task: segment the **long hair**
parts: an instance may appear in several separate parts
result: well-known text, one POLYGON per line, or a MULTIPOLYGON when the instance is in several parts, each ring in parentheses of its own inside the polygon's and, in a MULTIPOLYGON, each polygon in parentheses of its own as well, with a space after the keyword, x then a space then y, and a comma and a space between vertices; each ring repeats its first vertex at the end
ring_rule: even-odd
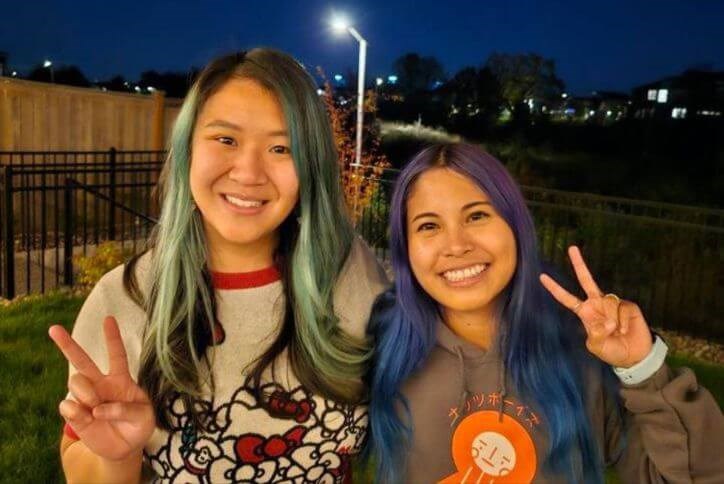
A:
POLYGON ((337 155, 327 114, 316 92, 314 81, 299 63, 286 54, 268 49, 255 49, 245 53, 232 54, 212 60, 200 74, 185 99, 173 128, 168 155, 159 183, 160 219, 151 240, 151 272, 154 276, 147 298, 143 298, 134 274, 135 260, 127 265, 124 275, 126 291, 147 310, 148 324, 142 350, 139 380, 153 401, 159 425, 167 430, 170 426, 167 404, 174 395, 180 395, 196 424, 205 425, 198 405, 205 383, 214 388, 207 349, 213 345, 216 303, 207 262, 207 250, 201 215, 193 206, 189 180, 192 136, 197 117, 207 100, 231 78, 253 79, 274 94, 281 105, 290 135, 292 153, 300 188, 298 204, 279 228, 280 240, 274 256, 281 273, 286 303, 281 331, 278 337, 256 361, 248 375, 260 400, 261 374, 273 364, 282 351, 288 350, 292 370, 303 386, 328 398, 347 403, 356 403, 362 397, 360 381, 371 353, 366 341, 354 339, 339 329, 332 307, 333 287, 351 247, 354 232, 345 211, 337 169, 337 155))
POLYGON ((571 341, 571 328, 566 327, 553 301, 538 281, 541 270, 533 221, 518 186, 500 162, 479 148, 467 143, 432 145, 419 153, 400 174, 391 202, 390 247, 395 283, 392 289, 378 298, 373 309, 371 331, 375 337, 374 364, 369 376, 372 398, 370 406, 371 433, 370 448, 377 460, 377 475, 380 482, 399 482, 403 480, 405 451, 409 446, 414 430, 409 419, 409 407, 400 390, 402 383, 423 363, 435 344, 436 325, 441 324, 438 305, 417 282, 410 267, 407 247, 406 202, 411 189, 420 174, 434 167, 446 167, 467 177, 486 194, 495 209, 511 228, 517 243, 517 267, 497 306, 500 351, 502 362, 520 396, 535 401, 549 427, 550 439, 546 462, 549 470, 566 474, 571 482, 601 482, 601 461, 585 409, 585 394, 579 359, 596 364, 578 350, 584 343, 571 341))

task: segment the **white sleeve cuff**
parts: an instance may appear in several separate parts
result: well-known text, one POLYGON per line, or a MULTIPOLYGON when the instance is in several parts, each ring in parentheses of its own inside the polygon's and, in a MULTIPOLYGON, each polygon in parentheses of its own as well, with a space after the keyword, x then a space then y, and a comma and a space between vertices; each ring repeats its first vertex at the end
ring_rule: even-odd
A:
POLYGON ((613 371, 624 384, 628 385, 632 385, 640 383, 651 377, 663 365, 668 351, 668 347, 660 337, 656 334, 655 341, 649 354, 640 362, 629 368, 613 367, 613 371))

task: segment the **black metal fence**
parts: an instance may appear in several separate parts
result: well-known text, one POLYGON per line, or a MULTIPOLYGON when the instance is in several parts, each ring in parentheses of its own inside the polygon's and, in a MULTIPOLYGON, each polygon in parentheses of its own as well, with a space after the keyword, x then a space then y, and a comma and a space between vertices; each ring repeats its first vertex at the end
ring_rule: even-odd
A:
MULTIPOLYGON (((573 278, 565 251, 567 246, 574 243, 581 246, 587 261, 602 287, 639 303, 651 324, 724 341, 724 243, 724 211, 528 187, 522 189, 536 223, 540 248, 544 258, 573 278)), ((54 153, 0 153, 0 294, 7 298, 24 293, 44 292, 51 288, 73 282, 73 255, 86 254, 104 240, 116 240, 125 248, 141 251, 158 212, 153 195, 164 156, 164 152, 109 152, 54 153)), ((367 182, 373 184, 374 190, 356 227, 381 259, 387 259, 389 200, 398 171, 389 169, 367 182)))
POLYGON ((118 151, 112 149, 104 152, 0 152, 0 254, 0 296, 11 298, 18 294, 39 293, 73 281, 72 256, 81 254, 85 255, 100 243, 107 240, 115 240, 136 250, 144 241, 150 228, 145 219, 155 217, 157 210, 153 195, 165 152, 149 151, 118 151))

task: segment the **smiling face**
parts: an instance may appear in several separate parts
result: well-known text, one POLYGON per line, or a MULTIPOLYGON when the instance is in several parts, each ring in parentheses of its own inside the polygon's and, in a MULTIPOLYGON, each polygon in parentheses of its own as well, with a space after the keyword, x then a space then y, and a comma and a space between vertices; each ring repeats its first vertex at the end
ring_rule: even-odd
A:
POLYGON ((298 200, 299 183, 291 153, 289 136, 284 115, 276 96, 257 82, 249 79, 232 78, 208 99, 197 116, 192 141, 190 177, 190 187, 196 205, 202 216, 210 255, 210 262, 214 270, 232 270, 228 263, 220 263, 221 260, 230 261, 240 254, 253 255, 257 260, 264 259, 259 265, 269 265, 277 242, 278 228, 292 211, 298 200))
POLYGON ((515 236, 506 221, 495 211, 487 195, 467 177, 445 167, 436 167, 422 173, 412 187, 406 203, 407 215, 408 253, 412 270, 421 287, 440 305, 444 315, 453 312, 490 314, 491 308, 510 281, 515 271, 517 259, 515 236))

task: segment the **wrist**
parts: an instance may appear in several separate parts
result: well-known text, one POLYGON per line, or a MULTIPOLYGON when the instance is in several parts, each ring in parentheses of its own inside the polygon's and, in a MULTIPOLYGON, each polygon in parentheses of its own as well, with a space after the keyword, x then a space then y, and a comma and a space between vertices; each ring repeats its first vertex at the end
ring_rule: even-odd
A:
POLYGON ((653 332, 651 337, 655 340, 650 351, 642 360, 628 368, 617 367, 613 367, 613 371, 624 384, 628 385, 632 385, 640 383, 651 377, 663 365, 668 351, 668 347, 660 336, 653 332))

